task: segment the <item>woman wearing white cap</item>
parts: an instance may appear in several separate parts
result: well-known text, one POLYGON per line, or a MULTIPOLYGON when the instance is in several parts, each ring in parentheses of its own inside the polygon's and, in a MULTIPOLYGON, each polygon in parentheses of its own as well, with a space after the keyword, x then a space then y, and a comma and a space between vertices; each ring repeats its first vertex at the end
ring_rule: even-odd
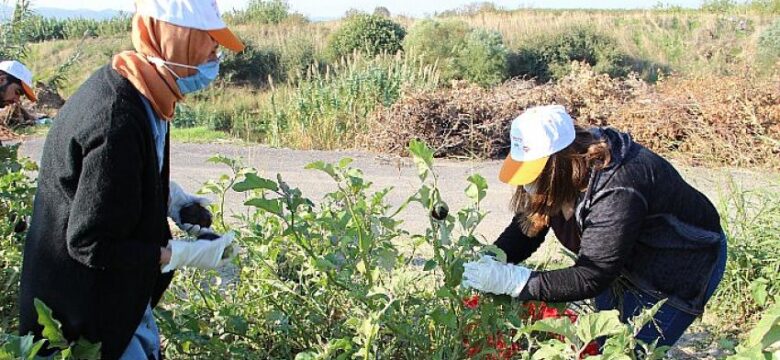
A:
POLYGON ((219 68, 218 45, 240 52, 244 46, 224 25, 213 0, 137 0, 131 38, 136 50, 117 54, 110 64, 97 70, 65 104, 48 134, 42 157, 34 211, 25 246, 20 295, 21 320, 20 332, 41 335, 33 300, 39 299, 53 310, 54 317, 60 321, 65 335, 70 342, 82 338, 101 345, 102 359, 158 359, 160 355, 159 335, 151 312, 172 279, 172 270, 182 267, 214 268, 220 264, 223 253, 232 240, 232 233, 211 241, 172 240, 167 220, 168 215, 183 229, 195 234, 201 234, 200 226, 180 217, 180 209, 193 205, 204 217, 206 200, 186 193, 169 180, 169 121, 173 118, 175 106, 185 95, 205 88, 217 77, 219 68))
POLYGON ((32 74, 28 68, 18 61, 2 61, 0 64, 0 108, 19 102, 21 96, 26 96, 29 100, 33 102, 37 101, 36 95, 32 89, 32 74))
POLYGON ((705 196, 685 182, 670 163, 632 140, 629 135, 609 128, 584 129, 575 125, 563 106, 532 107, 512 122, 511 130, 511 151, 501 170, 500 180, 518 187, 511 202, 516 214, 511 223, 494 243, 507 254, 507 265, 489 256, 465 265, 464 286, 491 293, 510 295, 519 299, 564 302, 594 298, 597 309, 619 309, 623 321, 663 299, 667 300, 655 317, 656 324, 645 326, 638 338, 648 343, 658 340, 659 345, 673 345, 702 310, 722 278, 726 260, 726 241, 716 209, 705 196), (550 271, 534 271, 517 264, 527 259, 539 248, 550 228, 566 248, 577 254, 575 264, 568 268, 550 271))

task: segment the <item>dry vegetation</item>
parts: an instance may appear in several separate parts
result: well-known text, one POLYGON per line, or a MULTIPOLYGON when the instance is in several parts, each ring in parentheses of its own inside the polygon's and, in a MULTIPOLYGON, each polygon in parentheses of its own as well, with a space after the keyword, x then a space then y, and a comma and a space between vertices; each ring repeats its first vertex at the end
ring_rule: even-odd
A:
POLYGON ((777 81, 731 76, 668 78, 652 86, 636 78, 621 80, 593 73, 587 66, 579 66, 572 74, 556 83, 537 85, 531 81, 515 80, 489 90, 471 86, 411 96, 376 114, 369 120, 371 129, 362 141, 370 150, 403 154, 407 143, 414 138, 422 139, 436 149, 438 156, 492 158, 505 155, 508 145, 505 134, 512 119, 529 106, 553 103, 564 104, 582 125, 612 126, 628 131, 641 143, 658 152, 691 161, 695 164, 780 168, 780 94, 777 81))

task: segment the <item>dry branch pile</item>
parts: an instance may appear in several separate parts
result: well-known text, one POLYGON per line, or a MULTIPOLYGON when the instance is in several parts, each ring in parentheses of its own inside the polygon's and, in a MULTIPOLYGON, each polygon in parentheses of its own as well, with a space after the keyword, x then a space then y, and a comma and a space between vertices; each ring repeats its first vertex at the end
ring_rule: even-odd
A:
POLYGON ((635 78, 619 80, 593 73, 587 66, 579 66, 569 76, 554 84, 537 85, 529 81, 511 81, 491 90, 471 87, 418 94, 403 99, 390 108, 374 114, 370 120, 370 129, 360 142, 371 150, 386 153, 403 154, 409 140, 419 138, 429 143, 440 157, 458 157, 495 158, 506 155, 508 147, 508 126, 526 107, 554 103, 565 105, 580 125, 612 126, 631 133, 637 141, 662 154, 669 154, 698 164, 780 168, 780 95, 778 83, 760 83, 755 79, 732 77, 715 77, 699 79, 670 78, 651 86, 635 78))

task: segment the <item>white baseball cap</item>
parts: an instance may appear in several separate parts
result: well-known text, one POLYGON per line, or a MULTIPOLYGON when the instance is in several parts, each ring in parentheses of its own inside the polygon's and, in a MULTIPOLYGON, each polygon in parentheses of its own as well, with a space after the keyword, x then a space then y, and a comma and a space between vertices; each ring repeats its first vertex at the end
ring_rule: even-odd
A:
POLYGON ((178 26, 207 31, 211 37, 221 45, 235 52, 241 52, 244 48, 244 44, 232 31, 228 29, 221 17, 216 0, 136 0, 136 14, 149 17, 178 26))
POLYGON ((37 102, 37 98, 32 88, 32 72, 24 65, 17 61, 2 61, 0 64, 0 70, 20 80, 22 84, 23 91, 30 101, 37 102))
POLYGON ((510 132, 511 150, 500 171, 499 179, 503 182, 513 185, 526 185, 536 180, 543 170, 550 156, 566 148, 574 141, 576 133, 573 120, 562 105, 549 105, 529 108, 512 122, 510 132))

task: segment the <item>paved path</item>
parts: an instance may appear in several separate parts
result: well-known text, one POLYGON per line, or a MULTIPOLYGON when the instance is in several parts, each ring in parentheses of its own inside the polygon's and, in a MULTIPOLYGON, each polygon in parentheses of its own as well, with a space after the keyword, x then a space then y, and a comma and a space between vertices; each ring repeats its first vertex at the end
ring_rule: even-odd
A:
MULTIPOLYGON (((384 157, 369 153, 350 151, 308 151, 271 148, 259 145, 248 146, 232 144, 195 144, 175 143, 172 147, 172 179, 178 182, 188 190, 194 191, 206 180, 215 178, 229 170, 225 166, 207 163, 207 159, 216 154, 242 158, 245 163, 260 170, 265 177, 274 178, 278 172, 292 186, 300 188, 306 196, 315 201, 334 188, 333 183, 324 173, 303 169, 308 163, 319 160, 335 162, 346 156, 354 159, 352 166, 362 169, 367 179, 373 182, 376 189, 392 186, 393 190, 389 197, 391 203, 397 206, 418 188, 419 183, 413 163, 408 159, 384 157)), ((466 179, 470 174, 479 173, 489 181, 489 190, 483 207, 490 212, 478 230, 489 240, 494 239, 508 223, 512 215, 507 205, 512 193, 512 188, 496 180, 501 161, 477 161, 437 160, 434 165, 439 175, 443 197, 453 212, 467 202, 463 191, 467 184, 466 179)), ((741 170, 715 170, 677 166, 683 176, 717 202, 729 176, 733 177, 737 183, 750 188, 780 185, 778 174, 741 170)), ((427 222, 419 207, 410 207, 402 214, 407 230, 418 231, 423 229, 427 222)), ((43 138, 32 138, 23 142, 22 153, 37 161, 40 157, 43 144, 43 138)), ((229 210, 239 212, 245 209, 239 196, 232 196, 227 201, 229 210)))

